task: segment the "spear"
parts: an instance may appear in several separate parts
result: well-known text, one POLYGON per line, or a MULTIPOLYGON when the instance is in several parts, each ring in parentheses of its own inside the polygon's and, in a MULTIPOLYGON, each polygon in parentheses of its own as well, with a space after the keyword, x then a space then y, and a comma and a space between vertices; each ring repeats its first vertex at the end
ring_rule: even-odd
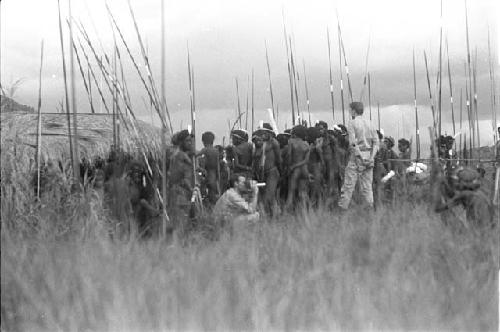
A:
MULTIPOLYGON (((471 60, 470 49, 469 36, 468 19, 467 2, 468 1, 464 0, 465 11, 466 27, 466 33, 467 63, 468 69, 469 89, 470 87, 469 92, 470 96, 468 96, 469 100, 469 103, 472 103, 473 98, 472 91, 472 77, 471 60)), ((472 144, 474 148, 475 146, 475 129, 474 124, 472 121, 472 144)), ((472 147, 469 152, 472 153, 472 147)), ((474 121, 473 116, 472 117, 471 117, 473 122, 474 121)))
POLYGON ((415 115, 416 133, 415 131, 416 137, 416 143, 415 141, 416 146, 417 162, 420 158, 420 140, 419 121, 418 117, 417 98, 416 78, 415 59, 415 51, 413 48, 413 73, 414 93, 414 103, 415 115))
POLYGON ((433 133, 436 134, 436 117, 433 99, 432 97, 432 93, 430 81, 428 66, 427 56, 425 50, 424 53, 424 57, 426 70, 426 74, 428 86, 429 96, 431 109, 432 113, 433 121, 433 133))
POLYGON ((367 84, 367 76, 369 75, 368 68, 368 64, 371 40, 371 31, 369 34, 368 43, 365 61, 365 74, 364 76, 362 89, 360 93, 360 101, 363 101, 364 94, 365 88, 367 84))
MULTIPOLYGON (((480 134, 479 125, 478 112, 477 91, 477 78, 476 80, 477 74, 477 48, 476 46, 475 53, 473 69, 473 87, 474 107, 475 119, 477 138, 477 145, 479 148, 481 147, 480 142, 480 134)), ((478 159, 481 159, 479 151, 478 150, 479 155, 478 159)))
MULTIPOLYGON (((463 91, 461 87, 460 92, 460 134, 461 132, 460 136, 459 147, 462 148, 462 127, 463 109, 463 91)), ((464 151, 462 151, 462 158, 465 158, 464 151)))
MULTIPOLYGON (((333 121, 335 121, 334 103, 334 99, 333 80, 332 70, 331 57, 331 45, 329 32, 329 28, 327 26, 327 36, 328 48, 329 68, 329 73, 330 93, 331 101, 332 113, 333 121)), ((345 124, 345 120, 344 118, 344 122, 345 124)), ((309 116, 310 118, 310 113, 309 116)))
POLYGON ((341 101, 342 113, 342 117, 343 125, 345 125, 346 124, 345 119, 345 115, 344 98, 343 81, 342 62, 341 42, 341 38, 339 30, 338 31, 338 40, 339 60, 339 65, 340 81, 341 101))
POLYGON ((82 66, 79 54, 75 44, 73 40, 71 44, 74 50, 79 68, 80 74, 81 74, 85 90, 86 90, 89 102, 91 109, 91 113, 95 113, 95 111, 93 105, 91 94, 90 81, 90 74, 89 77, 89 84, 87 84, 86 76, 82 66))
POLYGON ((251 112, 252 110, 251 124, 252 134, 253 132, 255 127, 254 126, 255 117, 254 110, 254 70, 252 67, 252 83, 251 100, 251 112))
MULTIPOLYGON (((265 41, 266 60, 267 66, 268 76, 269 82, 269 86, 271 102, 271 108, 273 112, 273 116, 275 114, 274 105, 274 100, 272 86, 271 75, 269 59, 268 55, 267 42, 265 41)), ((292 111, 293 113, 293 110, 292 111)))
POLYGON ((37 112, 38 116, 37 125, 37 139, 36 144, 37 148, 36 155, 37 179, 37 199, 40 200, 40 183, 41 161, 41 136, 42 132, 41 117, 41 98, 42 78, 43 56, 44 46, 44 42, 42 38, 41 47, 41 58, 39 76, 39 91, 37 112))
POLYGON ((378 122, 378 130, 380 131, 381 126, 380 111, 380 107, 379 102, 377 102, 377 106, 378 122))
MULTIPOLYGON (((78 183, 80 179, 79 176, 80 163, 80 159, 78 149, 78 144, 77 119, 77 109, 76 102, 75 85, 74 62, 74 56, 73 47, 70 47, 70 65, 71 87, 72 113, 73 113, 73 129, 74 145, 73 150, 74 154, 73 163, 73 167, 74 177, 75 183, 78 183)), ((72 13, 71 12, 71 0, 69 0, 68 3, 70 22, 69 27, 70 39, 70 43, 73 43, 72 13)))
MULTIPOLYGON (((74 167, 74 159, 73 148, 73 144, 71 132, 70 115, 69 97, 68 90, 67 77, 65 57, 64 48, 64 41, 62 28, 61 15, 60 4, 60 0, 58 0, 58 15, 59 31, 60 41, 62 56, 62 61, 63 73, 65 92, 65 98, 66 114, 68 133, 70 153, 70 157, 72 166, 74 167)), ((73 172, 75 170, 73 167, 73 172)))
POLYGON ((303 60, 304 79, 305 88, 306 98, 306 102, 308 114, 309 126, 313 125, 312 124, 311 120, 310 103, 309 95, 308 91, 307 78, 306 73, 305 60, 303 60))
MULTIPOLYGON (((194 75, 192 67, 190 60, 189 47, 187 47, 188 72, 189 80, 190 103, 192 128, 192 132, 194 139, 194 151, 196 151, 196 136, 195 138, 196 132, 196 117, 195 108, 194 85, 194 75)), ((196 161, 195 157, 196 153, 192 155, 193 179, 193 183, 196 183, 196 161)))
POLYGON ((249 131, 248 130, 248 122, 249 104, 249 76, 247 76, 247 83, 246 104, 245 121, 245 130, 249 131))
POLYGON ((488 60, 489 66, 490 88, 490 98, 492 118, 492 120, 493 140, 495 144, 497 143, 496 126, 497 122, 495 108, 496 110, 496 100, 495 93, 496 89, 495 78, 494 67, 491 54, 490 38, 490 34, 489 25, 488 27, 488 60))
POLYGON ((450 65, 449 52, 448 42, 448 38, 446 38, 446 42, 447 62, 447 67, 449 82, 450 97, 450 101, 452 120, 453 131, 453 135, 454 137, 456 133, 455 122, 454 107, 453 98, 453 94, 452 81, 450 65))
POLYGON ((235 78, 236 87, 237 101, 237 107, 239 122, 239 127, 242 128, 241 117, 241 111, 240 102, 239 89, 238 78, 235 78))
POLYGON ((293 84, 293 78, 291 70, 289 48, 288 41, 288 37, 286 29, 284 13, 284 10, 282 10, 282 15, 283 27, 285 44, 287 57, 287 66, 289 78, 290 92, 291 102, 291 106, 292 124, 295 125, 295 112, 294 105, 293 84))
POLYGON ((439 57, 439 68, 438 77, 439 81, 438 98, 438 137, 440 137, 442 132, 442 27, 443 11, 442 0, 440 2, 440 36, 439 57))
POLYGON ((294 87, 295 99, 297 110, 297 115, 301 115, 299 104, 299 96, 298 92, 299 80, 299 76, 296 70, 295 62, 294 57, 294 49, 291 36, 290 38, 289 36, 290 52, 290 57, 292 72, 294 87))
POLYGON ((369 71, 367 74, 368 78, 368 95, 369 111, 370 121, 372 121, 372 115, 371 98, 371 79, 369 71))
POLYGON ((472 159, 473 139, 472 131, 473 127, 472 125, 471 127, 471 105, 469 97, 470 97, 469 93, 469 89, 467 77, 467 67, 466 63, 464 63, 465 75, 466 101, 467 112, 468 120, 469 141, 469 159, 472 159))
MULTIPOLYGON (((118 149, 117 127, 116 122, 117 102, 116 103, 117 97, 117 92, 116 85, 115 85, 112 92, 113 102, 112 112, 113 114, 112 118, 113 122, 113 145, 114 143, 113 149, 118 149)), ((117 73, 116 66, 117 54, 116 43, 115 46, 113 50, 113 72, 115 79, 116 77, 116 71, 117 73)))
POLYGON ((341 46, 342 54, 344 61, 344 63, 348 85, 350 101, 353 102, 352 88, 351 85, 349 70, 347 62, 346 54, 344 45, 341 33, 340 21, 339 20, 338 11, 337 13, 338 31, 340 46, 341 46))

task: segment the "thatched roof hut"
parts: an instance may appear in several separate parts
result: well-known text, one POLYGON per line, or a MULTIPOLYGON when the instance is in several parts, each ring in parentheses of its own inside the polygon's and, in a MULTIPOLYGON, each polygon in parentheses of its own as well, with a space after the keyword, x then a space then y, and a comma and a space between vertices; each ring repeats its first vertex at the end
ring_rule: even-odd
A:
MULTIPOLYGON (((12 111, 1 113, 1 136, 2 162, 10 155, 9 160, 30 165, 34 160, 36 153, 37 123, 38 119, 37 113, 12 111)), ((77 114, 78 148, 80 157, 90 159, 99 156, 107 156, 113 144, 113 119, 111 114, 100 114, 77 114)), ((70 155, 66 113, 42 113, 41 160, 70 160, 70 155)), ((141 147, 145 147, 157 156, 161 148, 161 129, 150 125, 142 121, 136 121, 136 127, 139 138, 132 129, 127 130, 122 122, 119 132, 120 142, 120 149, 132 153, 137 153, 141 147)), ((72 116, 71 118, 71 129, 73 129, 72 116)))

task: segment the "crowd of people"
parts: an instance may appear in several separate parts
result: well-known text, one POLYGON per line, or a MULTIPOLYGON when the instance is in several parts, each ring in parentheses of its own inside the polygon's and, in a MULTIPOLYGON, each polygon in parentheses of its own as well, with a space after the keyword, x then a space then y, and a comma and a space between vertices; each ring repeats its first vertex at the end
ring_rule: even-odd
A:
MULTIPOLYGON (((364 109, 362 102, 352 102, 350 106, 350 119, 346 126, 336 125, 330 129, 325 121, 318 121, 313 127, 303 123, 281 133, 276 133, 271 124, 264 123, 250 135, 243 129, 231 130, 231 144, 227 146, 214 145, 215 135, 211 132, 202 133, 203 148, 196 152, 194 148, 194 136, 186 129, 172 135, 172 147, 168 154, 165 202, 161 199, 162 185, 161 159, 143 153, 135 158, 130 155, 113 151, 107 160, 98 159, 93 165, 82 163, 82 175, 94 179, 94 187, 106 191, 113 200, 125 201, 128 208, 115 204, 116 214, 130 210, 141 233, 150 234, 158 231, 159 221, 167 211, 171 229, 187 229, 195 222, 200 210, 209 211, 220 227, 239 228, 249 223, 257 222, 262 215, 274 216, 283 212, 322 205, 340 215, 344 214, 352 205, 352 200, 369 210, 396 203, 398 199, 415 193, 410 187, 423 187, 432 175, 426 164, 411 160, 411 140, 400 138, 395 152, 396 141, 375 128, 363 115, 364 109), (117 199, 125 191, 127 197, 117 199), (166 202, 166 210, 161 209, 166 202)), ((435 204, 435 210, 439 212, 457 205, 463 205, 471 222, 492 224, 494 213, 490 199, 478 190, 482 173, 450 162, 453 158, 454 137, 442 136, 437 139, 437 159, 442 160, 440 167, 442 185, 440 200, 435 204)))

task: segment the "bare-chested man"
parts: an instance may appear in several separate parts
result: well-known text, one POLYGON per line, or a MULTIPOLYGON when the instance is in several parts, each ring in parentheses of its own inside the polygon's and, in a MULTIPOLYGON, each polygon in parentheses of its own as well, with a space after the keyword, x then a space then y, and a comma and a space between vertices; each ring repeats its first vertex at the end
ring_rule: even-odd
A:
POLYGON ((319 201, 322 195, 323 177, 323 173, 324 163, 321 146, 320 142, 316 141, 320 138, 320 130, 316 127, 308 127, 307 130, 307 134, 306 139, 310 146, 310 153, 308 167, 309 171, 313 178, 309 188, 311 201, 315 204, 319 203, 319 201))
POLYGON ((231 150, 231 156, 233 169, 233 173, 242 174, 245 178, 250 179, 252 174, 252 162, 253 148, 252 144, 248 142, 248 134, 245 130, 237 129, 232 131, 231 130, 231 135, 233 146, 231 150))
POLYGON ((276 206, 276 191, 280 176, 280 170, 282 165, 281 154, 279 144, 275 138, 272 131, 266 128, 261 128, 256 131, 253 136, 253 140, 255 145, 255 149, 253 161, 253 165, 254 173, 259 182, 265 182, 266 184, 262 198, 263 203, 267 213, 273 214, 276 206))
POLYGON ((292 207, 295 202, 295 196, 297 190, 302 204, 306 201, 307 193, 307 183, 309 179, 309 173, 308 166, 310 151, 309 144, 305 141, 307 132, 307 128, 301 125, 293 127, 292 136, 289 140, 287 150, 288 150, 286 163, 288 166, 288 193, 286 206, 288 208, 292 207))
POLYGON ((192 192, 194 188, 194 180, 192 156, 194 152, 193 149, 193 137, 187 130, 183 130, 177 133, 175 143, 178 147, 170 158, 169 181, 170 186, 169 195, 169 205, 175 228, 182 227, 186 227, 185 223, 189 216, 192 192))
POLYGON ((217 149, 213 146, 215 135, 211 132, 206 132, 202 134, 202 140, 204 147, 198 154, 200 158, 200 166, 205 172, 205 185, 207 192, 208 203, 213 206, 217 201, 220 191, 218 187, 218 173, 219 153, 217 149))

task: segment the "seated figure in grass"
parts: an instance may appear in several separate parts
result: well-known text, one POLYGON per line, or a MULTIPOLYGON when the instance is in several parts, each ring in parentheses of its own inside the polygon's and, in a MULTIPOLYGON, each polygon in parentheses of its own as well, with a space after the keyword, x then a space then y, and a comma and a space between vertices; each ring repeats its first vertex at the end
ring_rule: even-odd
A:
POLYGON ((244 229, 249 225, 258 221, 259 217, 259 212, 257 212, 258 188, 255 181, 246 178, 240 174, 232 174, 230 177, 230 187, 217 201, 213 210, 213 214, 216 224, 224 228, 228 228, 231 234, 244 229))
POLYGON ((435 212, 442 212, 460 205, 464 208, 468 224, 467 227, 484 228, 490 228, 496 226, 494 219, 494 209, 488 197, 482 192, 478 190, 480 186, 479 177, 479 173, 474 169, 460 167, 455 170, 451 176, 451 182, 449 185, 452 191, 451 195, 442 195, 435 204, 435 212))

